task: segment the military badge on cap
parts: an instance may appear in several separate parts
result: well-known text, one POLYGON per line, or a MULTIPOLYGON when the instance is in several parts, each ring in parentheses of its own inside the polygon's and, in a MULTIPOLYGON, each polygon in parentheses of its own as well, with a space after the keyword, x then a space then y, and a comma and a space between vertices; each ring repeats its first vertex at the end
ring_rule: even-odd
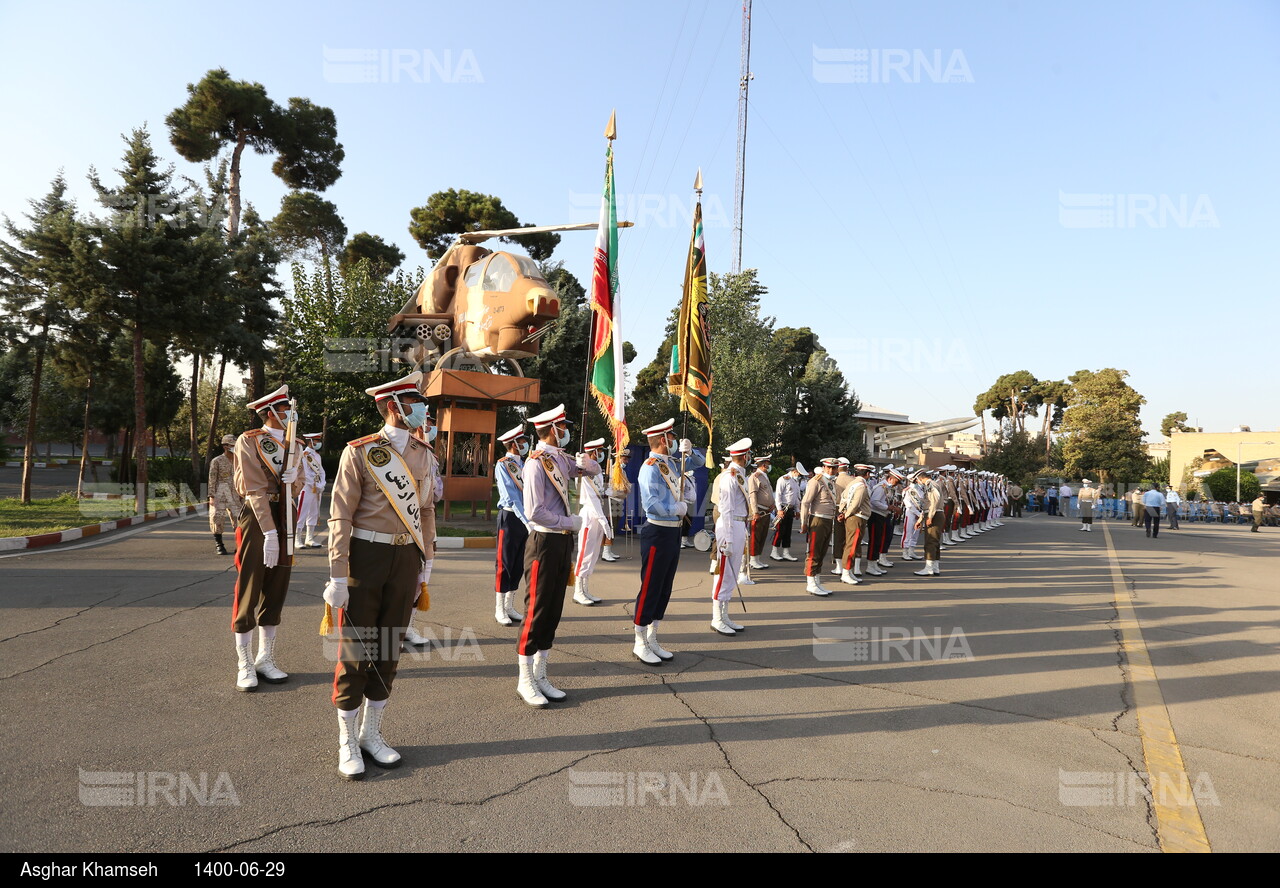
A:
POLYGON ((727 452, 732 456, 740 455, 749 452, 752 444, 751 438, 743 438, 733 443, 727 448, 727 452))
POLYGON ((415 371, 400 379, 365 389, 366 394, 374 397, 376 402, 406 394, 421 396, 421 392, 419 388, 422 378, 422 371, 415 371))
POLYGON ((659 436, 672 431, 674 427, 674 417, 644 430, 641 433, 648 437, 659 436))
POLYGON ((605 443, 605 438, 598 438, 586 443, 583 447, 584 450, 591 450, 604 447, 605 443))
POLYGON ((564 424, 570 423, 566 416, 564 405, 560 404, 550 410, 536 416, 530 418, 530 422, 537 428, 543 428, 557 423, 564 424))
POLYGON ((525 434, 523 423, 499 436, 498 440, 503 443, 508 443, 525 434))

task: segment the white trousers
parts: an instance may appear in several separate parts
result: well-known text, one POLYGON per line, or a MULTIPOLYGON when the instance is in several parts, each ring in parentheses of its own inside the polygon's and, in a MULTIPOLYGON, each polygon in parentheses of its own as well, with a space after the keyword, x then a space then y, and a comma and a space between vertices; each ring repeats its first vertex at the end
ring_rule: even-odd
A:
POLYGON ((905 519, 903 523, 903 528, 902 549, 914 548, 917 545, 920 531, 916 526, 916 522, 919 518, 920 514, 917 510, 907 509, 905 513, 905 519))
POLYGON ((580 577, 590 577, 596 565, 599 561, 605 536, 604 530, 598 521, 586 521, 578 534, 578 550, 575 565, 575 576, 580 577))
POLYGON ((301 508, 297 520, 297 527, 301 528, 311 525, 316 525, 319 520, 319 506, 320 496, 307 488, 302 499, 301 508))
POLYGON ((737 579, 742 567, 746 543, 747 531, 746 524, 740 520, 730 520, 724 528, 725 521, 717 526, 717 544, 725 544, 720 553, 719 565, 720 569, 713 586, 713 597, 722 601, 730 601, 737 586, 737 579), (721 538, 722 528, 728 539, 721 538))

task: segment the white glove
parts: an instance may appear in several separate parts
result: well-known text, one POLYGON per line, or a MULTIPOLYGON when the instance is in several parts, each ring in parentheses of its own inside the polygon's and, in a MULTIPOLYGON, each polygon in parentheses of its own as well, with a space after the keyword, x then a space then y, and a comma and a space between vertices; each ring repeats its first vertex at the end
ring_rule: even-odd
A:
POLYGON ((281 484, 291 484, 296 480, 299 473, 299 467, 297 463, 293 464, 281 474, 281 484))
POLYGON ((349 600, 348 581, 344 578, 331 578, 324 589, 323 596, 325 602, 335 609, 341 609, 346 607, 349 600))
POLYGON ((578 453, 574 462, 579 469, 584 469, 591 460, 587 457, 585 453, 578 453))
POLYGON ((429 579, 432 571, 433 559, 429 559, 424 561, 423 565, 420 571, 419 578, 419 584, 425 584, 429 583, 429 579))
POLYGON ((680 440, 679 445, 679 452, 684 455, 690 455, 693 451, 693 446, 690 439, 685 438, 680 440))
POLYGON ((688 504, 683 501, 675 503, 675 513, 678 518, 683 518, 687 515, 688 509, 688 504))
POLYGON ((276 530, 265 531, 264 537, 263 552, 263 559, 264 567, 269 569, 277 567, 279 561, 280 549, 278 535, 276 530))
POLYGON ((580 531, 583 525, 583 520, 580 515, 569 516, 572 526, 571 530, 575 533, 580 531))

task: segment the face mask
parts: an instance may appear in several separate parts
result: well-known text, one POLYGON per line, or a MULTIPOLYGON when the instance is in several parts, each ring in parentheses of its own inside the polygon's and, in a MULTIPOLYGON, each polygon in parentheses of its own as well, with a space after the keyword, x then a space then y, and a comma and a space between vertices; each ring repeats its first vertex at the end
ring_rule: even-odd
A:
POLYGON ((282 427, 286 427, 291 422, 296 422, 297 416, 297 411, 291 410, 285 410, 275 414, 282 427))
POLYGON ((437 427, 433 425, 427 432, 426 439, 428 443, 433 443, 437 436, 437 427))
POLYGON ((557 432, 557 446, 562 448, 568 445, 570 441, 570 434, 567 429, 565 430, 561 430, 557 432))
POLYGON ((317 441, 313 444, 313 446, 314 450, 319 451, 321 448, 321 442, 317 441))
POLYGON ((528 442, 522 441, 518 445, 518 453, 521 457, 526 456, 529 452, 530 447, 528 442))
POLYGON ((421 402, 412 403, 409 414, 402 414, 402 418, 408 428, 413 429, 417 429, 425 423, 427 416, 426 405, 421 402))

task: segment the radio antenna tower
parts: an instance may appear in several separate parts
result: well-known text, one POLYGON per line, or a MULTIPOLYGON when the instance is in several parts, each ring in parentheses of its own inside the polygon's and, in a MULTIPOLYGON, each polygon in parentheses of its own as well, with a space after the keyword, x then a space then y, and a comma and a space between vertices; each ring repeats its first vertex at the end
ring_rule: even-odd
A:
POLYGON ((738 111, 736 167, 733 232, 733 252, 731 264, 731 274, 741 272, 745 165, 749 81, 754 78, 750 71, 751 0, 744 0, 740 56, 741 60, 738 111))

